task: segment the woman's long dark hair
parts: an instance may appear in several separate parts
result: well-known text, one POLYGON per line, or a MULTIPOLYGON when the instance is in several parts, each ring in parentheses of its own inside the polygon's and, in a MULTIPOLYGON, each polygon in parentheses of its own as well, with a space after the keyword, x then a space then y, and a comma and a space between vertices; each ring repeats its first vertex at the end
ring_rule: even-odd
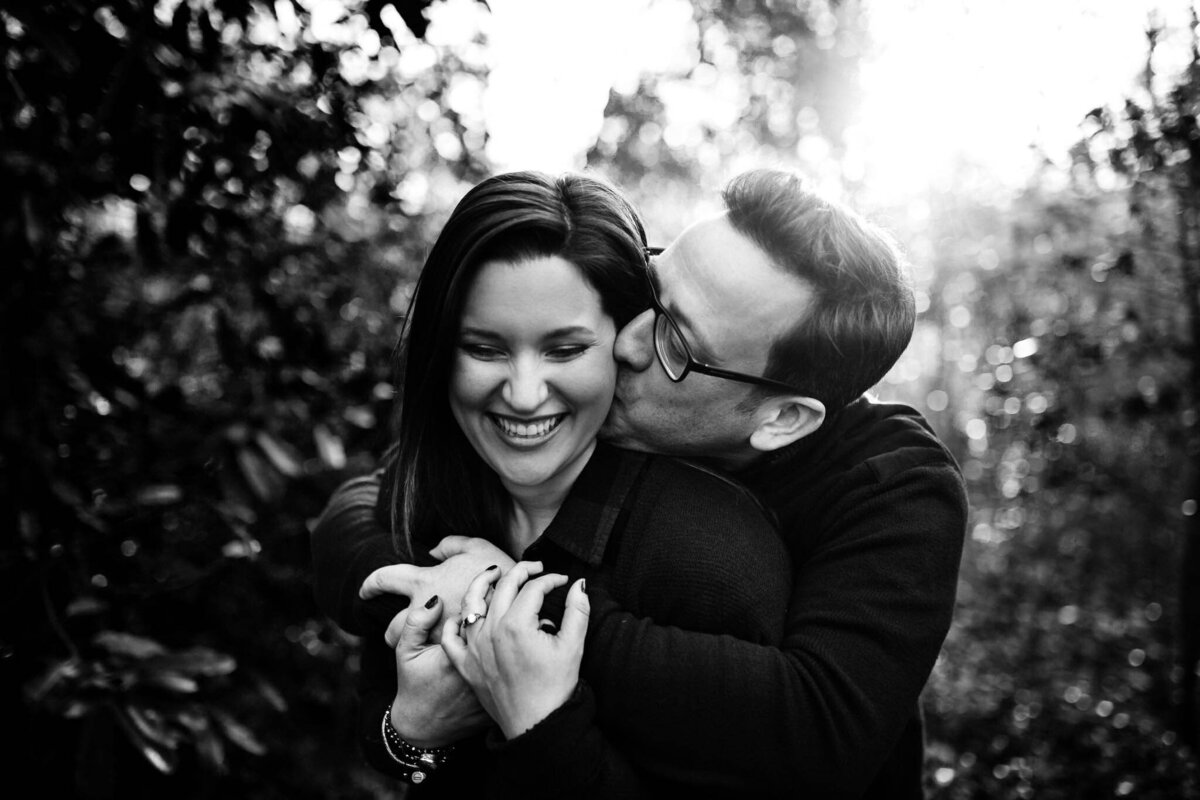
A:
POLYGON ((389 509, 396 547, 411 559, 449 533, 499 540, 509 521, 510 500, 495 474, 476 453, 452 416, 448 395, 451 372, 466 295, 481 265, 496 260, 515 262, 554 255, 573 263, 601 297, 603 311, 613 318, 618 329, 648 306, 641 268, 646 235, 636 211, 614 188, 593 177, 571 174, 555 178, 537 172, 515 172, 491 177, 469 191, 455 208, 429 254, 415 290, 395 360, 401 403, 398 441, 385 480, 383 501, 389 509))

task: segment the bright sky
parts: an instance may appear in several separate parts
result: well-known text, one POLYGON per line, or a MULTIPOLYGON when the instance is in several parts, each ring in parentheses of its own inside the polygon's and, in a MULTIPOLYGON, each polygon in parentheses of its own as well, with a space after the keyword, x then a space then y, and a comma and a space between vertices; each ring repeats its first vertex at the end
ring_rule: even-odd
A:
POLYGON ((872 30, 878 44, 864 68, 865 99, 858 131, 868 168, 869 183, 891 192, 952 179, 950 168, 956 155, 988 168, 1001 183, 1019 184, 1033 162, 1029 145, 1038 143, 1052 159, 1059 160, 1079 137, 1082 117, 1096 105, 1117 105, 1134 90, 1145 63, 1147 22, 1152 11, 1175 30, 1162 44, 1156 69, 1168 73, 1179 71, 1186 48, 1187 3, 1128 0, 878 0, 870 4, 872 30))
MULTIPOLYGON (((1039 144, 1050 158, 1062 158, 1078 136, 1083 115, 1096 105, 1118 105, 1135 87, 1145 59, 1145 27, 1152 11, 1174 32, 1160 45, 1159 73, 1176 73, 1187 56, 1187 0, 863 0, 875 43, 863 66, 864 100, 857 125, 850 131, 850 167, 860 171, 877 202, 897 201, 953 179, 956 160, 977 164, 1001 187, 1021 185, 1033 161, 1030 145, 1039 144)), ((489 131, 488 156, 497 170, 533 168, 555 171, 582 167, 584 155, 599 135, 610 87, 632 93, 643 73, 669 76, 659 87, 667 112, 661 122, 666 142, 689 142, 700 121, 721 128, 736 117, 743 103, 737 82, 715 68, 697 65, 699 36, 689 0, 489 0, 490 13, 476 0, 442 0, 430 6, 428 42, 414 42, 396 14, 390 22, 401 42, 398 70, 413 77, 432 66, 443 47, 488 66, 487 87, 466 78, 451 86, 451 103, 463 116, 482 120, 489 131), (482 48, 471 44, 482 33, 488 43, 482 48)), ((360 15, 344 25, 342 0, 299 0, 312 10, 316 37, 358 43, 366 56, 378 52, 379 43, 360 15)), ((712 162, 712 171, 728 176, 750 164, 712 162)), ((343 73, 367 72, 367 60, 344 59, 343 73)), ((823 151, 810 136, 801 150, 819 164, 823 151)), ((295 27, 282 14, 278 28, 295 27)), ((167 7, 180 0, 159 0, 167 7)))
MULTIPOLYGON (((882 195, 920 191, 927 182, 948 181, 955 158, 964 158, 988 169, 1002 184, 1019 185, 1032 162, 1030 145, 1039 142, 1050 156, 1063 154, 1078 135, 1083 114, 1096 105, 1118 102, 1133 88, 1145 60, 1145 25, 1152 10, 1178 31, 1184 28, 1187 0, 867 0, 876 47, 864 67, 865 100, 854 138, 868 183, 882 195)), ((689 3, 679 0, 491 0, 492 15, 484 23, 490 39, 491 79, 485 102, 491 142, 488 153, 499 169, 530 167, 556 170, 582 166, 582 155, 598 134, 609 85, 633 86, 639 72, 686 70, 694 57, 696 34, 689 3)), ((685 118, 720 113, 721 97, 682 89, 667 114, 685 118)), ((1163 44, 1162 70, 1179 68, 1179 33, 1163 44)), ((447 13, 460 1, 450 0, 447 13)))

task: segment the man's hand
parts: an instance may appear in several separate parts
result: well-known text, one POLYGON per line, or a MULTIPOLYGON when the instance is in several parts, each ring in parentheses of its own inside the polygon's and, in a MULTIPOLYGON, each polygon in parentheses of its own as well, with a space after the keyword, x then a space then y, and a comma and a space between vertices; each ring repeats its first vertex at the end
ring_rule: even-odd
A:
POLYGON ((472 580, 488 566, 497 565, 504 571, 513 565, 514 560, 495 545, 483 539, 458 536, 450 536, 443 539, 430 553, 441 563, 431 567, 419 567, 409 564, 398 564, 379 568, 366 577, 359 591, 360 597, 365 600, 387 593, 403 595, 414 601, 436 595, 446 603, 452 611, 457 609, 464 592, 472 580))
POLYGON ((397 676, 397 692, 391 710, 392 725, 404 739, 418 747, 434 747, 447 745, 487 729, 492 723, 470 687, 452 665, 441 645, 430 643, 430 633, 441 617, 443 605, 435 595, 421 605, 414 604, 394 618, 385 635, 386 641, 395 647, 397 676))
POLYGON ((464 595, 463 606, 470 612, 486 611, 483 616, 460 630, 452 619, 443 624, 442 642, 449 659, 475 690, 477 697, 510 740, 542 721, 570 698, 578 682, 590 607, 582 580, 576 582, 568 593, 561 630, 555 632, 550 622, 538 619, 545 595, 568 582, 567 576, 556 574, 537 575, 543 569, 539 562, 519 562, 496 583, 489 603, 486 596, 499 571, 493 570, 481 573, 464 595))

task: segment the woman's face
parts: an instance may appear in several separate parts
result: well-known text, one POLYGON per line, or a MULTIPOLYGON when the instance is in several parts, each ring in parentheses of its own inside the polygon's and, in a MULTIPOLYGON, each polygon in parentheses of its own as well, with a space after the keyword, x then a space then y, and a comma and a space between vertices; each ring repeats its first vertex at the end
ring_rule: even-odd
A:
POLYGON ((615 385, 614 321, 602 310, 600 296, 572 263, 553 255, 518 262, 494 261, 482 265, 468 292, 456 347, 449 391, 451 410, 469 442, 510 491, 564 488, 574 481, 593 449, 595 437, 609 410, 615 385))

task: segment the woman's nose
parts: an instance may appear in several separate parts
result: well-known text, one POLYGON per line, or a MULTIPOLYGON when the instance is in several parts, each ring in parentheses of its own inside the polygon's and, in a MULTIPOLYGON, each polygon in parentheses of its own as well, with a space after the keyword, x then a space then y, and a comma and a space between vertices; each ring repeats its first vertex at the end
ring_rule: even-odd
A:
POLYGON ((520 413, 533 413, 548 399, 549 391, 540 364, 517 362, 513 367, 502 389, 502 398, 513 411, 520 413))
POLYGON ((614 357, 621 364, 636 372, 642 372, 650 366, 654 358, 653 330, 655 322, 655 312, 652 308, 646 310, 627 323, 618 334, 614 347, 614 357))

